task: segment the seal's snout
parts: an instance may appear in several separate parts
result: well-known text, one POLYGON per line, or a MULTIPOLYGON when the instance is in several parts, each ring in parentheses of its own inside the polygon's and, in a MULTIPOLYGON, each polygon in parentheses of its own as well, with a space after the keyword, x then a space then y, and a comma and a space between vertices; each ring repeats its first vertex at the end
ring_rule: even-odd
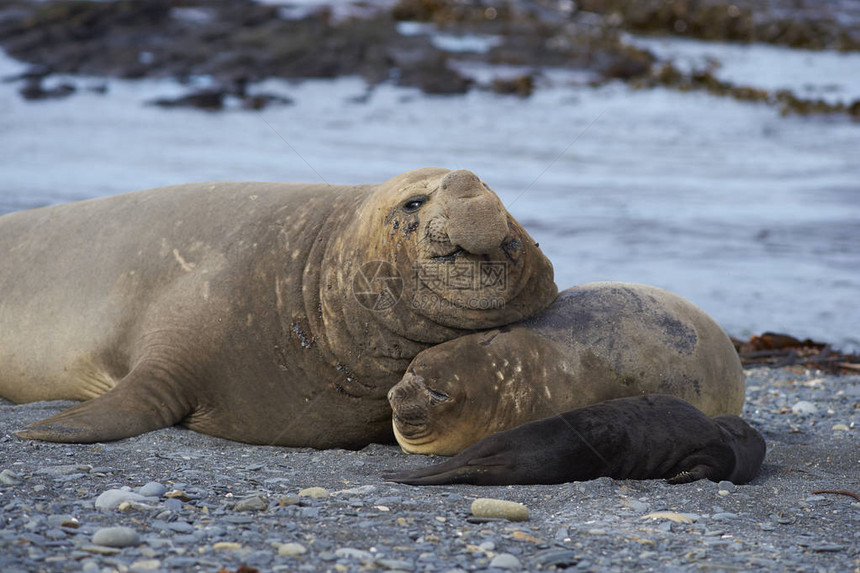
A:
POLYGON ((431 396, 423 378, 408 371, 397 385, 389 391, 388 397, 396 422, 413 426, 420 425, 426 420, 427 408, 431 401, 431 396))
POLYGON ((393 408, 406 401, 415 399, 418 396, 425 394, 427 390, 423 377, 418 376, 411 372, 406 372, 400 382, 392 387, 388 394, 388 399, 393 408))
POLYGON ((467 199, 480 196, 487 191, 479 178, 473 172, 466 170, 456 170, 450 172, 442 179, 441 188, 446 191, 455 199, 467 199))
POLYGON ((451 242, 464 250, 474 254, 488 254, 501 247, 509 237, 507 215, 501 202, 475 174, 465 169, 449 172, 442 180, 441 187, 450 200, 448 236, 451 242))

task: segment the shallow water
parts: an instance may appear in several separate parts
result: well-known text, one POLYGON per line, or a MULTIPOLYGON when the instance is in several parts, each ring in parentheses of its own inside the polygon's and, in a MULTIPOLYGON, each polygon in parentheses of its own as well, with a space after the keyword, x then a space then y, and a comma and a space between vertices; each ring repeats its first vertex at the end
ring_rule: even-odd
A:
MULTIPOLYGON (((167 184, 214 179, 244 179, 349 183, 381 181, 401 171, 426 165, 472 169, 490 183, 553 261, 561 288, 594 280, 621 280, 653 284, 683 295, 709 312, 735 337, 772 329, 829 341, 844 349, 860 349, 860 125, 842 119, 781 117, 774 108, 695 93, 682 94, 661 89, 637 92, 616 84, 594 89, 568 83, 551 74, 555 81, 526 100, 475 92, 461 97, 426 97, 413 90, 382 86, 368 95, 363 81, 354 78, 296 83, 267 81, 265 89, 290 95, 296 104, 259 113, 231 110, 215 114, 191 110, 165 110, 143 104, 150 99, 179 94, 184 89, 170 81, 109 81, 109 95, 83 92, 66 99, 29 103, 17 96, 17 84, 0 83, 0 213, 167 184)), ((769 58, 795 80, 800 73, 793 53, 767 47, 769 58)), ((6 56, 0 57, 0 77, 24 69, 6 56)), ((104 83, 97 79, 75 79, 79 86, 104 83)), ((857 68, 860 55, 847 62, 857 68)))
POLYGON ((803 98, 824 100, 830 103, 849 103, 860 98, 860 59, 857 54, 830 51, 790 50, 776 46, 760 45, 751 46, 739 43, 709 42, 690 39, 668 38, 644 38, 625 35, 628 42, 650 51, 661 60, 672 60, 681 71, 703 70, 714 64, 713 74, 719 79, 739 85, 748 85, 772 91, 786 89, 803 98))

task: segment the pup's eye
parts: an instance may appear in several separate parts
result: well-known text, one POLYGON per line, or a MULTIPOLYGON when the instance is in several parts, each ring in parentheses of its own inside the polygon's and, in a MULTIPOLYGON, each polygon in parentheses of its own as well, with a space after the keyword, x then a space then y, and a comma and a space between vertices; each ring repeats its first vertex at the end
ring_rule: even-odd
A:
POLYGON ((420 196, 411 198, 404 203, 402 207, 403 211, 407 213, 413 213, 417 211, 427 202, 428 198, 425 196, 420 196))

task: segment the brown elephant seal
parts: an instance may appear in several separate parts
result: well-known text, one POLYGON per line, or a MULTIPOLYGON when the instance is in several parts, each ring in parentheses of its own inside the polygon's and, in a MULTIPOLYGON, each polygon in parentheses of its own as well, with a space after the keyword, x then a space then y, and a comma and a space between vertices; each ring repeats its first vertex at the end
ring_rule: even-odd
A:
POLYGON ((656 287, 625 283, 588 283, 566 290, 544 311, 521 323, 458 338, 423 351, 413 360, 402 380, 389 392, 396 438, 405 452, 453 455, 486 436, 562 412, 611 399, 646 394, 665 394, 680 397, 710 416, 741 413, 745 391, 743 368, 729 338, 705 312, 678 296, 656 287))
POLYGON ((727 480, 737 484, 747 483, 755 477, 765 456, 766 446, 761 434, 738 416, 726 415, 710 418, 684 400, 666 395, 648 395, 612 400, 574 410, 489 436, 443 463, 418 470, 391 474, 385 479, 413 485, 433 485, 455 483, 486 485, 530 484, 553 484, 594 479, 603 476, 619 479, 667 479, 671 484, 686 483, 705 478, 714 481, 727 480))
POLYGON ((217 182, 175 186, 10 214, 0 219, 0 395, 15 402, 55 399, 88 400, 23 430, 19 436, 50 441, 87 442, 119 439, 179 423, 199 432, 245 442, 310 447, 354 447, 391 438, 390 409, 385 396, 419 351, 468 332, 521 320, 550 304, 557 294, 551 264, 487 186, 472 172, 425 169, 403 173, 380 185, 338 186, 307 184, 217 182))

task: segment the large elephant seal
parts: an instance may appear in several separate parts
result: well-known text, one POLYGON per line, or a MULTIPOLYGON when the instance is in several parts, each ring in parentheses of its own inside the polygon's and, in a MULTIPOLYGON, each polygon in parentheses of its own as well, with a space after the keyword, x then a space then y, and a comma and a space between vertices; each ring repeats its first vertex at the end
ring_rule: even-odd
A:
POLYGON ((347 186, 227 182, 181 185, 11 214, 0 219, 0 395, 16 402, 52 399, 88 400, 27 428, 19 436, 50 441, 87 442, 118 439, 180 423, 196 431, 245 442, 312 447, 354 447, 391 438, 390 409, 385 396, 419 351, 468 332, 521 320, 550 304, 557 294, 551 264, 487 186, 472 172, 423 169, 404 173, 380 185, 347 186))
POLYGON ((566 290, 543 312, 521 323, 463 337, 435 346, 416 356, 401 381, 389 392, 396 438, 405 452, 452 455, 490 434, 604 400, 644 394, 665 394, 680 397, 709 415, 740 414, 745 394, 743 367, 729 338, 705 312, 683 298, 653 286, 609 282, 587 284, 566 290))
POLYGON ((443 463, 419 470, 390 474, 385 479, 413 485, 464 483, 484 485, 549 484, 588 480, 603 476, 619 479, 667 479, 671 484, 686 483, 705 478, 713 481, 728 480, 736 484, 746 483, 755 477, 765 456, 766 446, 761 434, 736 415, 724 415, 710 419, 698 409, 681 399, 663 395, 649 395, 612 400, 578 409, 489 436, 443 463))

